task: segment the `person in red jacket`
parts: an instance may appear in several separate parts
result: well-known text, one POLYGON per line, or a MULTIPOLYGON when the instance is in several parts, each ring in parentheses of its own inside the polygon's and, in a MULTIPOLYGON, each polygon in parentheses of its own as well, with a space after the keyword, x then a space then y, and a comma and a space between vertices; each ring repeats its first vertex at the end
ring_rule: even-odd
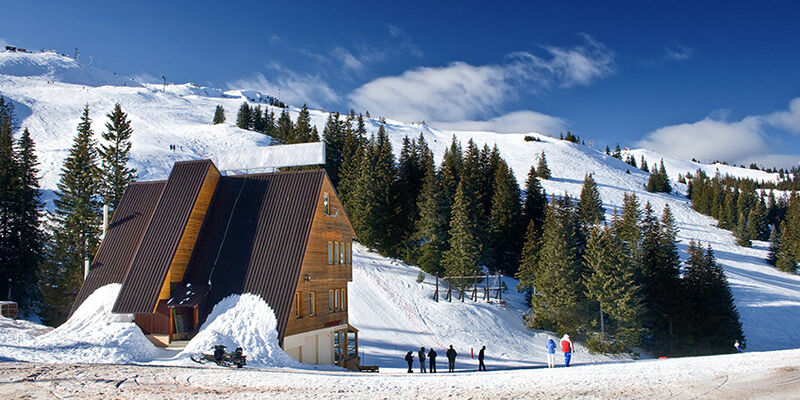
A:
POLYGON ((573 350, 573 344, 568 334, 564 334, 561 340, 561 348, 564 353, 565 361, 565 367, 569 367, 570 362, 571 358, 571 354, 573 350))

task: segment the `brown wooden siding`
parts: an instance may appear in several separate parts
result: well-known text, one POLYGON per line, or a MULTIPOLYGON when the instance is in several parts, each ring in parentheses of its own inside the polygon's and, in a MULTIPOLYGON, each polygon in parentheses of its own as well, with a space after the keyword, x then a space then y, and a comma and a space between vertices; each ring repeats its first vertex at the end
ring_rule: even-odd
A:
POLYGON ((200 161, 180 162, 174 165, 153 216, 126 277, 120 294, 113 308, 114 313, 151 313, 155 309, 159 295, 194 206, 210 169, 216 169, 209 159, 200 161))
POLYGON ((150 221, 166 182, 161 180, 152 182, 131 183, 126 189, 110 223, 106 235, 99 248, 91 265, 89 274, 82 286, 72 309, 72 313, 79 307, 82 302, 98 288, 111 283, 122 283, 126 276, 137 249, 150 221))
POLYGON ((346 259, 344 264, 340 264, 337 256, 333 265, 328 265, 328 241, 351 244, 356 234, 327 176, 325 176, 316 204, 314 216, 299 275, 297 278, 296 291, 301 293, 301 317, 296 319, 297 305, 293 300, 285 335, 291 335, 336 325, 348 324, 348 310, 329 312, 329 290, 347 289, 347 282, 352 281, 352 267, 346 259), (316 315, 309 317, 308 291, 316 292, 316 315), (324 193, 329 195, 329 213, 325 215, 324 204, 324 193))
POLYGON ((171 329, 170 322, 170 310, 167 306, 165 301, 158 301, 155 313, 137 313, 134 317, 136 323, 145 334, 168 335, 171 329))

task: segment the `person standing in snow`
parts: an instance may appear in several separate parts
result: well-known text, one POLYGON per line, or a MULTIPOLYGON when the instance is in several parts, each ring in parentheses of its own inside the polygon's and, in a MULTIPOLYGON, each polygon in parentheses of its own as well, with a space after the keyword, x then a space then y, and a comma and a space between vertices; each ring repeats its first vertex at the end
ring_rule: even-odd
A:
POLYGON ((419 353, 418 351, 418 356, 420 364, 420 370, 421 374, 426 372, 425 363, 426 356, 425 349, 424 347, 421 347, 419 353))
POLYGON ((734 344, 734 347, 736 351, 736 353, 740 353, 742 352, 740 343, 739 343, 737 339, 734 344))
POLYGON ((546 343, 547 357, 548 368, 554 368, 555 364, 555 354, 556 344, 551 336, 546 343))
POLYGON ((568 334, 564 334, 561 340, 561 348, 564 353, 565 361, 565 367, 569 367, 570 362, 571 358, 571 354, 573 350, 573 344, 568 334))
POLYGON ((454 372, 455 362, 455 361, 457 354, 452 345, 449 346, 451 347, 447 350, 446 355, 448 359, 449 371, 447 372, 454 372))
POLYGON ((405 359, 408 365, 408 373, 413 373, 412 367, 413 361, 413 356, 412 351, 408 351, 405 357, 405 359))
POLYGON ((428 353, 429 365, 429 373, 436 373, 436 362, 435 360, 438 354, 434 351, 433 346, 428 353))
POLYGON ((486 368, 484 363, 485 353, 486 346, 484 344, 480 350, 478 355, 479 365, 479 371, 486 371, 486 368))

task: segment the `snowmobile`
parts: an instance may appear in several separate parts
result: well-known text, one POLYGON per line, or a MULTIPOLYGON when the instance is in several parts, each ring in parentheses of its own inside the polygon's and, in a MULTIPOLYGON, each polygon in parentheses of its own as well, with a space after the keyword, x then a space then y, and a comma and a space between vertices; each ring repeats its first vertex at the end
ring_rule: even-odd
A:
POLYGON ((241 368, 242 366, 246 365, 246 356, 242 354, 242 347, 237 347, 235 351, 229 353, 225 352, 225 345, 216 345, 214 348, 214 353, 210 354, 202 353, 196 356, 195 355, 189 356, 193 361, 202 364, 213 362, 220 366, 241 368))

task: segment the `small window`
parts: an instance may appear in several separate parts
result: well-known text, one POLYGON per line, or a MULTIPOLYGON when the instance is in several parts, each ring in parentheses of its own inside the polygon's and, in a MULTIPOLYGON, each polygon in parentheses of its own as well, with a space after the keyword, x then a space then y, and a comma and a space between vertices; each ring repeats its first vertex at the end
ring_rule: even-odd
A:
POLYGON ((296 312, 295 314, 297 319, 301 317, 301 297, 299 292, 295 292, 295 298, 296 312))
POLYGON ((329 195, 326 191, 323 196, 324 198, 324 214, 326 215, 330 215, 329 202, 329 195))
POLYGON ((339 261, 339 243, 337 242, 333 242, 333 252, 334 250, 333 259, 333 263, 338 263, 339 261))
POLYGON ((340 249, 339 254, 339 263, 342 264, 346 264, 345 245, 346 244, 342 242, 338 244, 340 249))
POLYGON ((333 242, 329 241, 328 242, 328 264, 331 265, 332 265, 334 260, 333 255, 333 242))
POLYGON ((338 290, 334 290, 335 299, 334 302, 334 309, 335 311, 339 311, 340 309, 340 294, 338 290))
POLYGON ((348 265, 352 265, 352 242, 348 242, 347 245, 347 263, 348 265))
POLYGON ((309 313, 308 315, 311 316, 315 315, 315 292, 308 292, 309 313))
POLYGON ((346 289, 341 289, 341 310, 347 310, 346 291, 346 289))
POLYGON ((335 311, 334 300, 334 290, 330 290, 328 291, 329 307, 329 312, 333 312, 335 311))

